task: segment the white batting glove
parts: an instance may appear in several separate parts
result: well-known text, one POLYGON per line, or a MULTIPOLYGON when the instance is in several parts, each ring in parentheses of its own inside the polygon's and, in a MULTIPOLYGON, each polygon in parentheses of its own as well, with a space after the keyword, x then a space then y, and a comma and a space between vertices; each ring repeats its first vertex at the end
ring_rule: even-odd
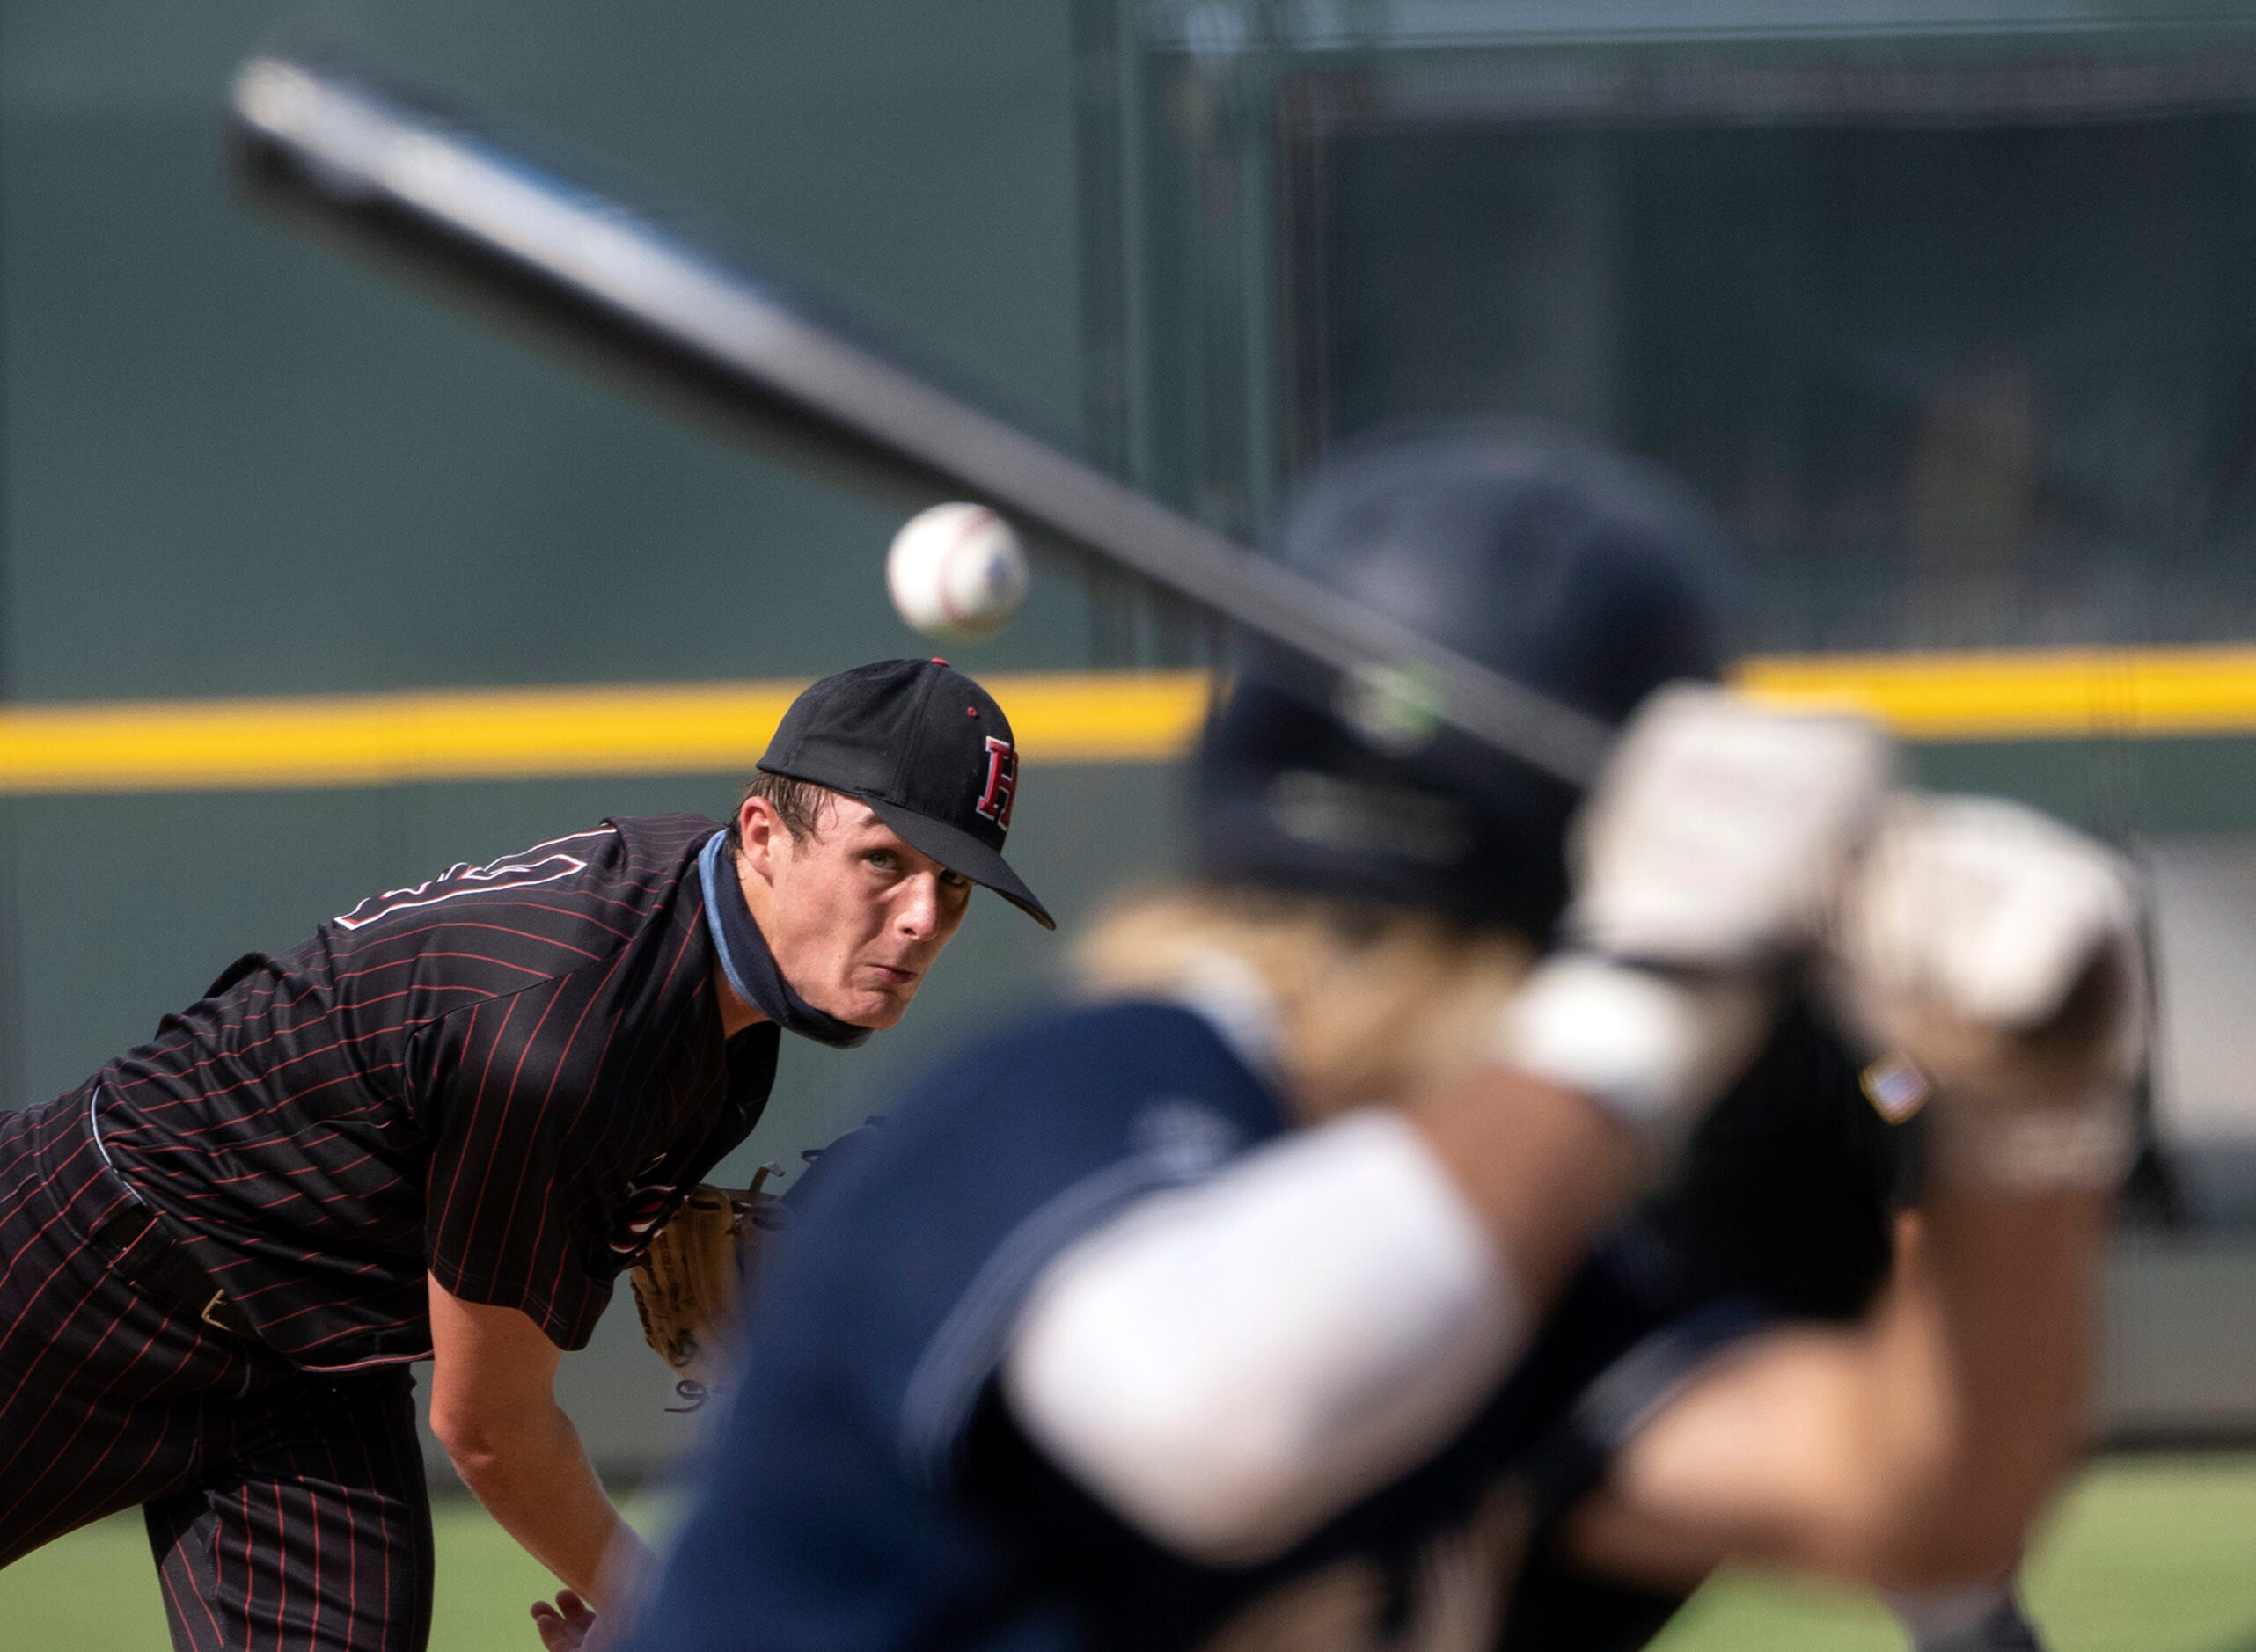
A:
POLYGON ((1643 1135, 1664 1144, 1736 1078, 1769 1024, 1771 966, 1808 948, 1878 811, 1894 771, 1893 742, 1869 720, 1769 712, 1714 687, 1677 685, 1653 696, 1628 727, 1576 827, 1574 897, 1565 920, 1566 947, 1541 964, 1507 1013, 1501 1054, 1516 1067, 1604 1105, 1643 1135))
POLYGON ((2133 1149, 2128 1098, 2143 1059, 2149 1018, 2137 902, 2128 866, 2099 844, 2030 809, 1997 800, 1908 795, 1893 798, 1842 899, 1828 936, 1828 977, 1837 1008, 1875 1049, 1899 1054, 1920 1070, 1941 1096, 1937 1124, 1945 1170, 2019 1190, 2118 1186, 2133 1149))

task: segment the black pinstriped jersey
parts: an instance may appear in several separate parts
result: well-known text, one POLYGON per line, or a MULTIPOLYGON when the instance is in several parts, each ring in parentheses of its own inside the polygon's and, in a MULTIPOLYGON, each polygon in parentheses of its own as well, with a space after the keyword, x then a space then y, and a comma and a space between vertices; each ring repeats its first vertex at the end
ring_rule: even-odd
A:
POLYGON ((109 1160, 177 1228, 197 1261, 239 1303, 266 1341, 307 1368, 331 1369, 421 1357, 429 1351, 426 1271, 461 1298, 524 1310, 561 1348, 583 1345, 607 1301, 617 1273, 690 1188, 751 1130, 773 1085, 780 1034, 765 1023, 723 1042, 697 856, 716 823, 684 815, 615 822, 365 901, 282 956, 246 955, 150 1042, 113 1062, 81 1090, 109 1160))

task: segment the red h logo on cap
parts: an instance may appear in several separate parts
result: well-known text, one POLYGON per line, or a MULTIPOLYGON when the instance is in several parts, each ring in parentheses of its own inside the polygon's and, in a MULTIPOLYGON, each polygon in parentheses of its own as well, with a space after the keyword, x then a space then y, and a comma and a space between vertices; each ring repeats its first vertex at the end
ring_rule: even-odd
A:
POLYGON ((987 771, 983 793, 974 810, 1007 831, 1009 826, 1015 787, 1016 757, 1010 742, 989 735, 984 742, 987 755, 987 771))

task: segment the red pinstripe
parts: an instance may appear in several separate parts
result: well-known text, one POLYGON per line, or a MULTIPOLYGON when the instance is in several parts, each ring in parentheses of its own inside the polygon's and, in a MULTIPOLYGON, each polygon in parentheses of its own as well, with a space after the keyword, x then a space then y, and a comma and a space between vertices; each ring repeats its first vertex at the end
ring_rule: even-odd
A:
MULTIPOLYGON (((258 1552, 247 1539, 240 1546, 238 1561, 243 1575, 239 1602, 233 1604, 233 1612, 245 1626, 242 1652, 251 1652, 257 1619, 256 1609, 258 1571, 253 1561, 258 1552)), ((239 1514, 231 1530, 248 1537, 252 1522, 250 1488, 246 1481, 238 1495, 239 1514)), ((224 1575, 216 1566, 217 1558, 228 1552, 216 1532, 213 1548, 215 1595, 219 1602, 226 1603, 224 1575)), ((228 1527, 221 1526, 218 1532, 228 1533, 228 1527)))
MULTIPOLYGON (((279 1642, 288 1620, 289 1568, 285 1565, 278 1568, 278 1595, 274 1622, 275 1638, 279 1642)), ((276 1531, 286 1531, 289 1526, 283 1510, 281 1485, 277 1482, 272 1487, 276 1531)), ((315 1537, 315 1570, 319 1570, 318 1537, 319 1527, 316 1523, 312 1527, 315 1537)))
MULTIPOLYGON (((20 1312, 27 1315, 36 1309, 40 1299, 71 1263, 91 1246, 91 1240, 79 1239, 71 1251, 60 1259, 36 1287, 33 1288, 20 1312)), ((0 1293, 7 1293, 18 1265, 34 1253, 23 1251, 11 1257, 4 1269, 0 1271, 0 1293)), ((50 1349, 42 1348, 38 1357, 44 1357, 50 1349)))
MULTIPOLYGON (((351 1641, 357 1613, 359 1576, 358 1567, 358 1524, 353 1500, 348 1499, 343 1502, 347 1546, 346 1575, 348 1578, 342 1637, 348 1645, 351 1641)), ((332 1446, 327 1452, 332 1479, 341 1485, 345 1480, 332 1446)))
MULTIPOLYGON (((211 1631, 210 1645, 216 1648, 223 1644, 223 1636, 211 1600, 195 1586, 192 1560, 181 1568, 182 1582, 194 1599, 211 1631)), ((185 1614, 176 1613, 171 1618, 176 1632, 188 1624, 185 1614)), ((160 1576, 170 1576, 170 1569, 160 1561, 160 1576)), ((217 1585, 216 1554, 213 1558, 215 1590, 217 1585)), ((183 1637, 175 1633, 176 1641, 183 1637)))
POLYGON ((0 1228, 10 1266, 0 1273, 0 1565, 70 1528, 136 1502, 145 1503, 175 1645, 198 1652, 418 1652, 428 1630, 428 1513, 403 1377, 394 1371, 337 1382, 301 1376, 272 1353, 210 1329, 143 1296, 88 1235, 127 1195, 88 1142, 82 1113, 70 1099, 0 1118, 0 1163, 16 1166, 17 1185, 0 1228), (416 1580, 403 1594, 397 1573, 416 1580))
MULTIPOLYGON (((77 1167, 80 1160, 95 1157, 90 1144, 82 1144, 73 1150, 70 1159, 63 1165, 49 1170, 42 1180, 18 1187, 14 1202, 0 1206, 0 1221, 5 1221, 17 1215, 32 1202, 48 1194, 56 1177, 66 1170, 77 1167)), ((0 1283, 4 1283, 5 1276, 0 1276, 0 1283)))
MULTIPOLYGON (((284 1107, 327 1090, 365 1083, 366 1072, 398 1066, 398 1062, 359 1072, 341 1074, 302 1089, 283 1093, 272 1099, 275 1106, 284 1107)), ((194 1100, 204 1106, 219 1098, 253 1091, 269 1074, 255 1074, 213 1090, 207 1090, 194 1100)), ((160 1104, 144 1110, 150 1115, 182 1103, 160 1104)), ((187 1134, 209 1134, 209 1127, 204 1131, 187 1134)))
MULTIPOLYGON (((556 938, 505 925, 482 923, 458 917, 394 932, 380 939, 385 943, 439 931, 465 931, 500 934, 575 954, 590 961, 601 954, 556 938)), ((523 969, 511 961, 486 954, 452 953, 424 949, 421 955, 467 958, 508 969, 523 969)), ((340 947, 338 955, 353 956, 358 949, 340 947)), ((508 904, 521 908, 527 903, 512 898, 508 904)), ((508 891, 493 891, 496 895, 505 895, 508 891)))
MULTIPOLYGON (((472 1140, 480 1137, 494 1062, 500 1054, 502 1042, 523 996, 514 995, 502 1001, 501 1027, 486 1042, 485 1059, 480 1070, 476 1087, 473 1093, 465 1132, 472 1140)), ((441 1206, 436 1224, 443 1231, 450 1224, 455 1194, 461 1191, 461 1183, 456 1183, 441 1206)), ((480 1202, 492 1172, 493 1159, 488 1157, 481 1166, 474 1202, 480 1202)), ((472 1011, 473 1023, 480 1012, 472 1011)))
MULTIPOLYGON (((530 1036, 523 1042, 509 1077, 507 1095, 509 1101, 516 1100, 526 1063, 531 1056, 535 1044, 556 1007, 557 997, 553 991, 546 998, 530 1036)), ((519 1159, 502 1222, 497 1248, 506 1253, 517 1213, 522 1208, 524 1182, 533 1168, 528 1160, 519 1159)), ((494 1161, 489 1158, 481 1173, 480 1205, 486 1203, 483 1195, 491 1180, 494 1161)), ((536 1121, 546 1117, 547 1100, 546 1094, 535 1114, 536 1121)), ((562 1056, 569 1054, 568 1042, 562 1056)))
MULTIPOLYGON (((152 1327, 133 1356, 115 1370, 89 1400, 87 1412, 70 1436, 65 1437, 57 1450, 58 1458, 81 1457, 85 1464, 77 1480, 61 1493, 61 1500, 67 1504, 83 1492, 86 1483, 114 1451, 114 1440, 98 1453, 80 1452, 77 1448, 86 1428, 99 1410, 102 1402, 152 1349, 160 1332, 152 1327)), ((143 1460, 135 1466, 136 1473, 146 1468, 149 1457, 157 1450, 157 1442, 152 1441, 143 1460)), ((8 1512, 12 1513, 17 1504, 11 1503, 8 1512)), ((121 1309, 121 1319, 127 1310, 121 1309)))
MULTIPOLYGON (((0 1485, 6 1484, 7 1473, 33 1442, 48 1434, 48 1422, 69 1391, 58 1384, 52 1388, 46 1405, 26 1429, 4 1460, 0 1460, 0 1485)), ((89 1365, 96 1362, 128 1311, 129 1305, 121 1304, 85 1356, 89 1365)), ((15 1495, 0 1507, 0 1527, 19 1509, 25 1500, 40 1488, 45 1477, 44 1472, 24 1481, 15 1495)), ((66 1460, 70 1445, 80 1436, 94 1412, 92 1405, 65 1440, 55 1461, 66 1460)), ((26 1389, 32 1388, 31 1378, 40 1363, 55 1345, 51 1344, 36 1356, 24 1379, 26 1389)), ((114 1385, 114 1376, 103 1392, 114 1385)))
MULTIPOLYGON (((181 1079, 224 1062, 234 1063, 248 1052, 277 1042, 288 1034, 279 1031, 266 1037, 234 1044, 225 1052, 171 1070, 169 1077, 181 1079)), ((352 1040, 341 1037, 329 1043, 298 1051, 275 1066, 260 1070, 254 1077, 263 1078, 281 1071, 284 1067, 345 1048, 352 1040)), ((155 1104, 149 1110, 153 1113, 168 1107, 189 1104, 205 1099, 201 1093, 193 1097, 182 1097, 172 1102, 155 1104)))
MULTIPOLYGON (((546 912, 570 917, 600 930, 620 940, 631 939, 629 932, 620 930, 602 923, 581 909, 553 905, 543 901, 526 899, 518 903, 524 910, 546 912)), ((606 903, 619 906, 630 913, 635 910, 632 904, 625 902, 611 902, 606 903)))
MULTIPOLYGON (((575 1045, 597 1000, 592 994, 566 1038, 563 1055, 565 1058, 560 1058, 541 1098, 540 1109, 544 1115, 553 1103, 557 1088, 563 1079, 567 1068, 566 1060, 575 1045)), ((531 1247, 536 1254, 542 1254, 547 1219, 552 1205, 544 1200, 538 1206, 538 1219, 531 1247)), ((604 983, 608 986, 610 974, 614 974, 619 967, 619 961, 614 961, 604 983)), ((512 1213, 516 1207, 516 1196, 512 1195, 512 1213)), ((523 1169, 522 1166, 518 1191, 522 1192, 523 1169)), ((615 1020, 609 1025, 615 1033, 617 1024, 615 1020)))

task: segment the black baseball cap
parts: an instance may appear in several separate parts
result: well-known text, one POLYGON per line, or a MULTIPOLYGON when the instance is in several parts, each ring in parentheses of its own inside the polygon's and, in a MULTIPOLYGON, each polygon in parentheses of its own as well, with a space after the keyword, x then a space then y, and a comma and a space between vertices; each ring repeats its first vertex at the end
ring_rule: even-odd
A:
POLYGON ((1057 927, 1051 914, 1002 857, 1017 784, 1017 755, 1010 725, 992 695, 941 660, 895 659, 861 666, 818 680, 798 696, 785 713, 758 769, 824 786, 865 803, 903 840, 949 871, 995 891, 1048 928, 1057 927))

